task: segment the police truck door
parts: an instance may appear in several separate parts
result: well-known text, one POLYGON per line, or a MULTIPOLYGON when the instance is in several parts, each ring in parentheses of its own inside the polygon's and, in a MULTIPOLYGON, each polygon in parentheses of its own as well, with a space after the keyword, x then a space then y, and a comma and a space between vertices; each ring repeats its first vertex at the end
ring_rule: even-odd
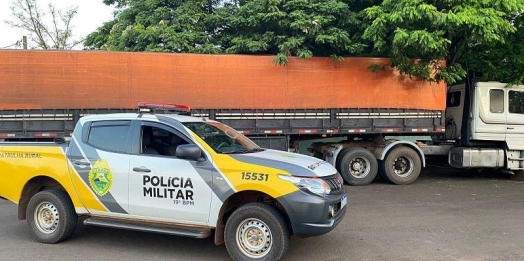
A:
POLYGON ((186 223, 205 224, 208 220, 211 198, 211 190, 206 181, 212 182, 212 171, 198 172, 195 167, 197 162, 184 159, 180 159, 175 156, 176 146, 180 144, 187 144, 192 142, 174 129, 163 124, 150 122, 142 122, 135 130, 141 134, 134 135, 137 139, 133 142, 140 142, 139 153, 132 155, 130 161, 130 179, 129 183, 130 189, 130 214, 144 217, 176 222, 181 221, 186 223))
POLYGON ((84 122, 83 131, 74 132, 74 136, 69 146, 68 153, 68 157, 74 170, 73 175, 78 175, 72 179, 82 202, 88 210, 93 213, 102 212, 108 213, 111 215, 128 215, 128 199, 129 193, 128 188, 130 149, 129 143, 131 124, 131 120, 103 120, 103 121, 84 122), (85 191, 83 187, 87 187, 90 191, 85 191))

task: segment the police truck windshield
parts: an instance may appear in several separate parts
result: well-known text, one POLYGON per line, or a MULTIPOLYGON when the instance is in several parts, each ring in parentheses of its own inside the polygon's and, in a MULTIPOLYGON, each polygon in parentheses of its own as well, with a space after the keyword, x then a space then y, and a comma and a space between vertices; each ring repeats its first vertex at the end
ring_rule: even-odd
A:
POLYGON ((216 153, 232 154, 236 154, 257 152, 263 150, 258 145, 237 131, 230 127, 221 123, 215 122, 185 122, 184 125, 196 134, 210 146, 216 153))

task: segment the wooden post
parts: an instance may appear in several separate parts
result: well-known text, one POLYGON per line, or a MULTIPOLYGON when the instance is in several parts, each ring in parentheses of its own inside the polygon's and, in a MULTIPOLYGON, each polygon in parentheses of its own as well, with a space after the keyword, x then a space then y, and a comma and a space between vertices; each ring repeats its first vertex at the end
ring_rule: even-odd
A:
POLYGON ((27 49, 27 36, 23 36, 23 49, 27 49))

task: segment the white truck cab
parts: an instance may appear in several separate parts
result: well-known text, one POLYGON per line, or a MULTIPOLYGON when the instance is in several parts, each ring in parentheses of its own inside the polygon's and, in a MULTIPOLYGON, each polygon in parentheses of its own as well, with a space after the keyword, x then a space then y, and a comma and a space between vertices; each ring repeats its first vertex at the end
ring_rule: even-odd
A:
POLYGON ((509 86, 505 83, 495 82, 472 82, 471 88, 464 84, 449 87, 446 117, 446 129, 445 138, 458 141, 458 146, 450 149, 449 160, 450 165, 461 168, 499 168, 511 171, 524 171, 524 86, 509 86))

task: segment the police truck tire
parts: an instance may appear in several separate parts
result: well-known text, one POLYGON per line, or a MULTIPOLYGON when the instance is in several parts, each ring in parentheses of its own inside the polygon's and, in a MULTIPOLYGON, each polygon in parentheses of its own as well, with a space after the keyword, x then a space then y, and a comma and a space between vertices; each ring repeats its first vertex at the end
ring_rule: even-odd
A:
POLYGON ((395 148, 387 154, 385 159, 381 162, 380 166, 381 170, 383 176, 393 183, 399 185, 405 185, 413 183, 419 176, 422 170, 422 166, 421 159, 417 152, 410 148, 404 146, 400 146, 395 148))
POLYGON ((26 216, 29 228, 34 238, 38 241, 44 243, 56 243, 64 240, 70 237, 76 229, 78 218, 73 205, 69 197, 64 191, 56 189, 39 192, 32 197, 29 202, 26 211, 26 216))
POLYGON ((373 181, 376 177, 378 170, 378 163, 376 158, 373 153, 363 148, 349 148, 341 151, 341 157, 339 157, 338 166, 337 168, 345 181, 351 185, 358 186, 367 185, 373 181))
POLYGON ((276 209, 268 205, 256 202, 244 205, 235 210, 226 222, 225 231, 225 244, 228 251, 233 260, 240 261, 248 260, 269 261, 274 261, 278 260, 285 254, 289 247, 289 231, 286 221, 276 209))

